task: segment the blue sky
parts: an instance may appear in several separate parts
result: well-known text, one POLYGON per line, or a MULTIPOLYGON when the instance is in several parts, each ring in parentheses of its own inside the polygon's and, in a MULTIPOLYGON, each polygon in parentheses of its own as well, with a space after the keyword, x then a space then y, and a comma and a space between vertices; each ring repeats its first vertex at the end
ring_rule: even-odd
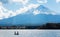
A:
POLYGON ((60 12, 60 2, 57 3, 56 0, 47 0, 49 1, 45 4, 44 5, 52 10, 56 12, 60 12))

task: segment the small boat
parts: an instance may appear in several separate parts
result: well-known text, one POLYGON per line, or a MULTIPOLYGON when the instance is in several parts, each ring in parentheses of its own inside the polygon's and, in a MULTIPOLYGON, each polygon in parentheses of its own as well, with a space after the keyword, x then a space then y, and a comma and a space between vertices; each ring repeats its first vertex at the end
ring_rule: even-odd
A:
POLYGON ((14 35, 19 35, 19 33, 20 32, 16 31, 15 30, 14 35))

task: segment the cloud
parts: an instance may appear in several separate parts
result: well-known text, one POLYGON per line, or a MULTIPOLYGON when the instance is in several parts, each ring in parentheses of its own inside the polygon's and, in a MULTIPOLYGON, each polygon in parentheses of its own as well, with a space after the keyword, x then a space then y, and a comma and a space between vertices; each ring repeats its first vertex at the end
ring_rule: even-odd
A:
POLYGON ((47 0, 37 0, 38 3, 47 3, 47 0))
POLYGON ((40 5, 38 4, 31 4, 29 5, 24 7, 17 10, 16 9, 16 13, 21 14, 25 13, 29 10, 33 8, 36 8, 40 5))
POLYGON ((35 15, 41 14, 40 13, 40 11, 36 10, 32 13, 35 15))
POLYGON ((11 0, 11 2, 17 2, 21 3, 25 5, 27 3, 28 3, 29 0, 11 0))
POLYGON ((8 18, 12 15, 9 15, 14 13, 14 12, 9 10, 4 7, 3 8, 3 4, 4 3, 0 2, 0 19, 8 18))
POLYGON ((54 12, 55 11, 47 12, 42 12, 38 10, 34 10, 33 14, 36 15, 40 14, 51 15, 60 15, 60 13, 54 12))
POLYGON ((4 15, 4 11, 8 11, 3 7, 2 2, 0 2, 0 18, 1 20, 4 16, 3 13, 4 15))
POLYGON ((58 2, 59 4, 60 0, 56 0, 57 4, 58 2))
POLYGON ((8 9, 4 7, 2 2, 0 2, 0 19, 8 18, 11 17, 16 16, 16 15, 25 13, 29 10, 33 8, 35 9, 36 8, 40 5, 38 4, 30 4, 21 8, 19 8, 19 9, 15 11, 9 10, 8 9))

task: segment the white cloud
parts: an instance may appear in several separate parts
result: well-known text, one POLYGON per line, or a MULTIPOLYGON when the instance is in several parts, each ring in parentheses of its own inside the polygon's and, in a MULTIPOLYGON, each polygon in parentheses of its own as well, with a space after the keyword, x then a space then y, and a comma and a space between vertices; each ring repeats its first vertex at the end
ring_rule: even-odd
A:
POLYGON ((36 8, 40 5, 38 4, 32 4, 25 6, 24 7, 19 9, 14 12, 11 10, 9 10, 2 6, 4 5, 1 3, 0 4, 0 19, 2 19, 12 17, 17 15, 20 14, 27 13, 25 12, 33 8, 36 8))
POLYGON ((33 8, 36 8, 40 5, 36 4, 31 4, 29 5, 24 7, 17 10, 16 11, 17 14, 21 14, 24 13, 29 10, 33 8))
POLYGON ((28 6, 29 10, 31 8, 36 8, 41 5, 39 4, 29 4, 28 6))
POLYGON ((60 13, 54 12, 55 11, 47 12, 43 12, 36 10, 34 10, 33 14, 36 15, 40 14, 51 15, 60 15, 60 13))
POLYGON ((0 7, 2 4, 2 2, 0 2, 0 7))
POLYGON ((35 15, 41 14, 40 13, 40 11, 36 10, 32 13, 35 15))
POLYGON ((7 10, 3 7, 1 1, 0 3, 0 20, 3 16, 3 12, 7 10))
POLYGON ((59 4, 60 0, 56 0, 57 4, 58 2, 59 4))
POLYGON ((54 15, 58 15, 54 12, 50 12, 52 13, 46 12, 44 12, 44 14, 49 15, 49 14, 54 15))
POLYGON ((47 0, 37 0, 38 3, 47 3, 47 0))
POLYGON ((27 10, 28 12, 28 8, 26 7, 22 7, 24 8, 21 8, 17 10, 16 11, 17 14, 21 14, 26 12, 27 10))
POLYGON ((47 12, 41 12, 41 14, 44 14, 49 15, 51 13, 47 12))
POLYGON ((11 2, 19 2, 23 4, 29 3, 27 2, 30 0, 11 0, 11 2))
MULTIPOLYGON (((0 1, 0 19, 7 18, 9 17, 11 12, 9 13, 8 11, 10 10, 8 10, 5 8, 4 8, 2 3, 0 1)), ((12 11, 12 13, 13 13, 13 12, 12 11)))

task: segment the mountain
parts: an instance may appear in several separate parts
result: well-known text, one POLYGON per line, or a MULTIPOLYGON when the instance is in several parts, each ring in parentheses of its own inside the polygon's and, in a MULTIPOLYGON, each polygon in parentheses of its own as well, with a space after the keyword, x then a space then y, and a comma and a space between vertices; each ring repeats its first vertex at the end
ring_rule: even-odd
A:
MULTIPOLYGON (((32 26, 38 26, 42 25, 46 23, 52 23, 50 22, 54 23, 58 23, 59 22, 60 24, 60 16, 58 15, 54 15, 48 14, 50 15, 43 14, 33 15, 34 8, 32 11, 32 9, 28 11, 24 14, 17 15, 17 16, 6 19, 0 20, 0 26, 10 26, 15 25, 19 26, 19 25, 32 26), (27 15, 27 13, 28 13, 28 14, 27 15)), ((42 12, 48 12, 52 11, 48 8, 42 5, 41 5, 35 9, 42 12)))

